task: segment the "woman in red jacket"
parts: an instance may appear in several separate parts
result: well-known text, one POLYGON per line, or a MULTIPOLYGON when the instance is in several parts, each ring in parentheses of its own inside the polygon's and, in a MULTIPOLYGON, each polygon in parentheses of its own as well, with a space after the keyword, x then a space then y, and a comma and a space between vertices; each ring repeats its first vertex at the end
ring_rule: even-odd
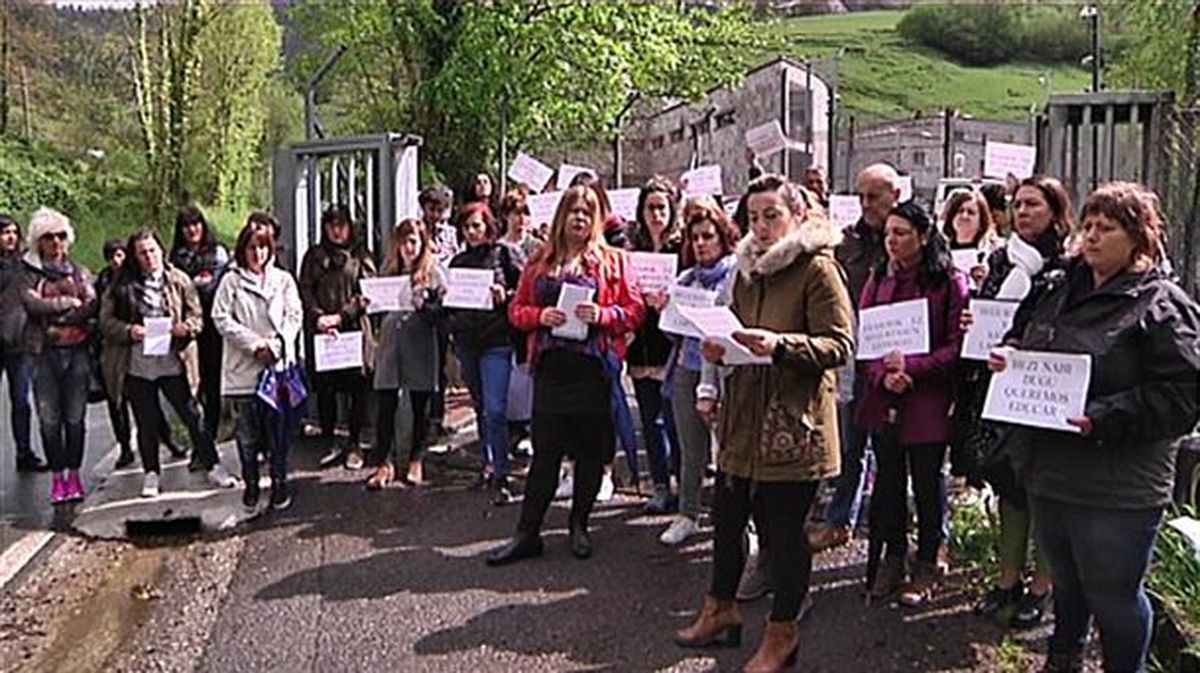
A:
POLYGON ((545 513, 553 498, 563 457, 570 449, 575 459, 575 482, 569 524, 571 553, 582 560, 592 554, 592 544, 587 531, 589 515, 600 485, 605 448, 614 441, 611 407, 611 386, 604 360, 607 355, 624 358, 626 334, 636 329, 644 317, 644 305, 636 284, 631 281, 626 253, 605 244, 604 223, 597 191, 581 184, 567 189, 561 198, 548 239, 522 273, 516 295, 508 307, 511 326, 528 333, 528 350, 534 377, 533 428, 534 452, 516 537, 487 557, 488 565, 503 565, 542 554, 540 530, 545 513), (586 293, 588 299, 560 306, 561 292, 586 293), (582 290, 567 290, 570 285, 582 290))

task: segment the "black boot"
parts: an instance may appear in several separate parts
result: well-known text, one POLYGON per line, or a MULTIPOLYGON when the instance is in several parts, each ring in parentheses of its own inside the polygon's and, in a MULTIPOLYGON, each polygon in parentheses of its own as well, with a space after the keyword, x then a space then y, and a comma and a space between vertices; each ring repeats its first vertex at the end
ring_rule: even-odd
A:
POLYGON ((18 454, 16 458, 16 470, 19 472, 44 472, 48 470, 47 464, 31 452, 24 452, 18 454))
POLYGON ((486 564, 493 567, 507 565, 525 559, 542 556, 544 549, 542 540, 539 533, 517 533, 519 534, 503 546, 489 554, 486 560, 486 564))
POLYGON ((588 527, 586 523, 571 523, 569 536, 571 553, 577 558, 582 560, 590 557, 593 552, 593 545, 588 531, 588 527))
POLYGON ((121 469, 129 466, 135 461, 135 456, 132 450, 129 446, 122 446, 114 465, 115 469, 121 469))

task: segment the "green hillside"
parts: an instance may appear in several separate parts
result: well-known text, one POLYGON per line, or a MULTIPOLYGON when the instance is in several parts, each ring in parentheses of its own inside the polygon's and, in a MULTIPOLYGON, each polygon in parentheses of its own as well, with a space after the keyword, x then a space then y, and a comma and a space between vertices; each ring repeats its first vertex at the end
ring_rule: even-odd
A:
POLYGON ((916 111, 931 113, 949 106, 976 117, 1016 120, 1028 120, 1030 105, 1043 103, 1050 92, 1081 92, 1089 85, 1090 75, 1081 68, 1033 63, 986 68, 966 67, 949 60, 938 52, 905 42, 897 33, 896 26, 904 11, 876 11, 826 16, 797 18, 780 21, 771 29, 787 44, 786 54, 796 59, 829 57, 844 49, 838 68, 843 109, 850 112, 885 117, 909 116, 916 111), (1040 83, 1038 78, 1047 76, 1047 84, 1040 83))

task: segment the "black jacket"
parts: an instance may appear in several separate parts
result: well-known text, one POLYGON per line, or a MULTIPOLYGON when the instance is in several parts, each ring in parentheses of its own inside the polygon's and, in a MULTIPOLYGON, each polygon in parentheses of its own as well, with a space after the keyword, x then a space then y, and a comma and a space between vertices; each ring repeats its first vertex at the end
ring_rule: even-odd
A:
POLYGON ((1079 258, 1049 280, 1051 284, 1040 296, 1031 295, 1019 310, 1006 342, 1021 349, 1091 354, 1092 370, 1085 413, 1095 425, 1090 437, 1024 427, 1015 427, 1008 443, 1015 470, 1029 492, 1035 496, 1087 506, 1115 509, 1149 509, 1170 503, 1174 478, 1175 440, 1193 429, 1200 417, 1200 307, 1162 272, 1124 273, 1093 290, 1092 270, 1079 258))
MULTIPOLYGON (((496 305, 491 311, 456 309, 447 309, 450 328, 457 346, 480 350, 513 345, 507 315, 508 297, 504 302, 496 305)), ((510 247, 501 243, 490 243, 482 245, 470 247, 454 256, 448 265, 452 268, 491 269, 495 275, 495 283, 503 285, 508 291, 509 297, 515 292, 520 276, 520 269, 510 247)))
POLYGON ((835 250, 835 257, 846 272, 851 300, 856 316, 861 300, 862 291, 872 271, 885 254, 882 233, 874 229, 861 218, 856 224, 843 229, 843 240, 835 250))

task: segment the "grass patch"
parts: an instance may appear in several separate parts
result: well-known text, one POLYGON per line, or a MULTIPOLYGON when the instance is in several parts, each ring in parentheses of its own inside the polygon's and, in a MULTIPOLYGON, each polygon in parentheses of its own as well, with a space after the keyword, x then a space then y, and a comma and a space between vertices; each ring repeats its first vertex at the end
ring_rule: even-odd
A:
MULTIPOLYGON (((1163 525, 1156 544, 1154 558, 1147 580, 1148 589, 1167 609, 1192 641, 1191 650, 1200 649, 1200 563, 1192 546, 1184 536, 1173 528, 1163 525)), ((1189 508, 1188 515, 1195 516, 1195 511, 1189 508)))
POLYGON ((952 503, 950 514, 950 530, 949 547, 955 562, 980 569, 984 582, 992 582, 998 574, 998 545, 999 525, 998 518, 991 510, 983 498, 971 497, 952 503))
MULTIPOLYGON (((831 56, 844 48, 838 70, 843 108, 851 112, 891 118, 911 116, 915 111, 932 113, 948 106, 977 117, 1021 121, 1029 119, 1030 106, 1043 104, 1049 92, 1080 92, 1089 85, 1089 74, 1078 67, 1035 63, 1006 65, 994 67, 968 67, 948 59, 937 51, 909 43, 898 34, 896 27, 904 11, 875 11, 782 20, 772 25, 773 35, 784 42, 786 54, 797 59, 831 56), (1046 85, 1038 82, 1045 75, 1046 85)), ((764 59, 777 55, 763 53, 764 59)))

